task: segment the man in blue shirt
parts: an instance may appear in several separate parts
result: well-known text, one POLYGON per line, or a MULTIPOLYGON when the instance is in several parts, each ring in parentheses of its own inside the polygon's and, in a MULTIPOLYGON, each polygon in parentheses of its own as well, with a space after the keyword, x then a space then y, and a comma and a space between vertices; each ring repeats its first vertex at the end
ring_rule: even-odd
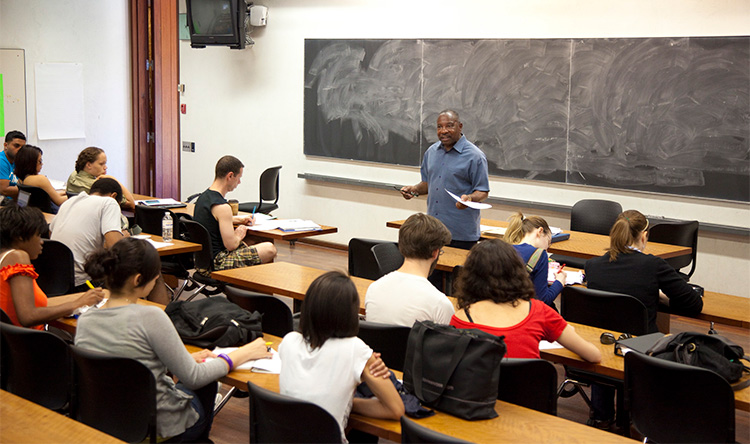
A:
POLYGON ((467 249, 471 248, 480 238, 480 212, 454 200, 446 191, 461 196, 462 201, 480 202, 486 199, 489 193, 488 168, 485 154, 462 135, 462 124, 456 111, 446 110, 440 113, 437 120, 437 133, 439 141, 429 147, 425 153, 421 167, 421 182, 412 186, 406 186, 400 189, 405 200, 420 195, 427 194, 428 213, 443 222, 451 232, 452 238, 450 246, 467 249))
POLYGON ((5 139, 3 152, 0 153, 0 195, 3 196, 2 200, 9 200, 17 197, 18 194, 17 181, 14 171, 14 163, 16 154, 26 143, 26 138, 24 134, 19 131, 11 131, 6 134, 5 139))

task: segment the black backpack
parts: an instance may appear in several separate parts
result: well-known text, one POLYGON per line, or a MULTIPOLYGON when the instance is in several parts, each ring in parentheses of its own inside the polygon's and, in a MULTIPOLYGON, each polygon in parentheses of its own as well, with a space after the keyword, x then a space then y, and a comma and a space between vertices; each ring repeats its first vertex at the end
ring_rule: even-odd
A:
POLYGON ((177 301, 168 304, 165 311, 174 324, 177 331, 184 343, 206 348, 240 346, 248 343, 259 337, 262 337, 261 314, 257 311, 252 313, 244 309, 222 297, 212 297, 191 302, 177 301))
MULTIPOLYGON (((750 362, 750 357, 744 354, 743 348, 723 336, 716 334, 705 334, 694 332, 683 332, 678 334, 665 336, 657 341, 646 353, 651 356, 679 363, 701 367, 711 370, 719 374, 730 383, 737 382, 742 376, 743 372, 748 370, 740 360, 744 359, 750 362)), ((750 385, 750 379, 732 387, 735 391, 750 385)))

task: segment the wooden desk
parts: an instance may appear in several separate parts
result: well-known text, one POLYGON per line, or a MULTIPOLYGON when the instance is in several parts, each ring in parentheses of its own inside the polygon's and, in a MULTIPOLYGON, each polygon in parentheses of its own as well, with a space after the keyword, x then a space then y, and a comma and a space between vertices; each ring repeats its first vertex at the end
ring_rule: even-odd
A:
POLYGON ((702 312, 694 317, 703 320, 750 329, 750 298, 735 296, 709 291, 704 291, 703 306, 702 312))
MULTIPOLYGON (((315 230, 292 232, 285 232, 277 229, 264 231, 256 231, 248 230, 248 235, 255 237, 264 239, 272 242, 276 240, 285 241, 292 241, 307 237, 336 233, 337 229, 336 227, 321 225, 321 230, 315 230)), ((187 202, 186 207, 180 208, 175 208, 169 209, 175 213, 179 213, 186 214, 192 217, 194 213, 194 209, 195 205, 187 202)), ((135 201, 154 199, 153 197, 143 195, 133 194, 135 201)), ((239 212, 240 215, 249 215, 252 213, 239 212)))
MULTIPOLYGON (((609 246, 609 236, 573 231, 566 231, 571 234, 569 239, 563 241, 552 243, 548 251, 550 253, 583 258, 587 259, 603 255, 609 246)), ((692 249, 688 247, 649 242, 643 252, 664 258, 668 258, 691 254, 692 249)), ((508 222, 485 219, 481 219, 481 224, 484 225, 500 227, 508 227, 508 222)), ((386 227, 399 228, 406 221, 404 220, 386 222, 386 227)), ((482 239, 502 238, 502 236, 482 233, 482 239)))
MULTIPOLYGON (((514 443, 523 442, 586 443, 633 443, 633 441, 621 436, 590 427, 561 418, 497 400, 495 408, 500 416, 491 420, 468 421, 440 412, 429 418, 416 420, 419 424, 442 433, 472 442, 514 443)), ((395 442, 401 442, 401 429, 399 421, 375 419, 352 413, 347 424, 352 427, 395 442)), ((220 381, 246 391, 248 381, 274 392, 279 392, 279 375, 274 375, 234 370, 220 381)), ((276 349, 282 338, 265 334, 265 338, 273 342, 276 349)), ((198 351, 197 347, 188 346, 188 352, 198 351)), ((403 376, 397 371, 398 378, 403 376)))
MULTIPOLYGON (((548 350, 542 350, 540 353, 542 358, 552 362, 563 364, 572 367, 622 380, 624 377, 624 359, 614 354, 614 345, 606 345, 601 343, 599 338, 602 332, 609 331, 617 337, 622 333, 574 323, 570 323, 582 338, 590 342, 599 348, 603 358, 601 363, 597 364, 588 363, 574 353, 564 348, 548 350)), ((734 392, 736 409, 746 411, 750 411, 750 386, 734 392)), ((750 379, 750 376, 746 375, 743 379, 750 379)))
MULTIPOLYGON (((170 245, 156 249, 160 256, 164 256, 194 252, 202 250, 202 245, 197 243, 183 241, 178 239, 173 239, 170 245)), ((148 234, 154 242, 163 242, 163 238, 161 236, 148 234)), ((141 234, 147 234, 146 232, 141 234)))
MULTIPOLYGON (((299 300, 304 300, 305 293, 312 282, 327 271, 285 262, 275 262, 247 267, 213 272, 211 278, 218 280, 243 288, 255 291, 286 296, 299 300)), ((360 312, 364 314, 364 302, 367 289, 373 281, 356 277, 352 277, 360 297, 360 312)))
POLYGON ((124 443, 119 440, 98 430, 10 393, 0 389, 0 443, 90 443, 94 444, 105 443, 124 443))
MULTIPOLYGON (((64 317, 50 322, 48 324, 75 335, 77 326, 77 318, 68 317, 64 317)), ((50 298, 49 297, 48 304, 51 305, 55 305, 63 303, 67 300, 74 299, 80 296, 83 293, 74 293, 72 294, 50 298)), ((138 299, 136 303, 140 305, 149 305, 156 306, 162 309, 166 309, 165 305, 143 299, 138 299)))

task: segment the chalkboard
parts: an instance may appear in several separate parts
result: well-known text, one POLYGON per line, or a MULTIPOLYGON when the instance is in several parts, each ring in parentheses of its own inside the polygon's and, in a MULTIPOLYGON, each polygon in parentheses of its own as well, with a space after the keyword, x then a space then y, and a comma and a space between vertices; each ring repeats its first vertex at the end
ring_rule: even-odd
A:
POLYGON ((466 136, 487 154, 490 175, 750 202, 750 37, 714 37, 708 38, 577 39, 374 40, 305 40, 304 154, 309 155, 418 166, 425 150, 436 141, 436 115, 446 107, 459 111, 466 136))

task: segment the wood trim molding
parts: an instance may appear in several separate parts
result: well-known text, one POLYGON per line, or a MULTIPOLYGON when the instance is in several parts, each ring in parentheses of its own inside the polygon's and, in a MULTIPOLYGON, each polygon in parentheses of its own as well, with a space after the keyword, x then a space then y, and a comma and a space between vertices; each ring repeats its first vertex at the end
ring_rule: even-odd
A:
POLYGON ((149 72, 145 63, 150 59, 149 52, 149 23, 148 0, 131 0, 130 7, 131 63, 132 130, 133 182, 133 192, 140 194, 153 195, 151 184, 152 156, 153 149, 149 146, 148 135, 150 128, 150 89, 149 72))

